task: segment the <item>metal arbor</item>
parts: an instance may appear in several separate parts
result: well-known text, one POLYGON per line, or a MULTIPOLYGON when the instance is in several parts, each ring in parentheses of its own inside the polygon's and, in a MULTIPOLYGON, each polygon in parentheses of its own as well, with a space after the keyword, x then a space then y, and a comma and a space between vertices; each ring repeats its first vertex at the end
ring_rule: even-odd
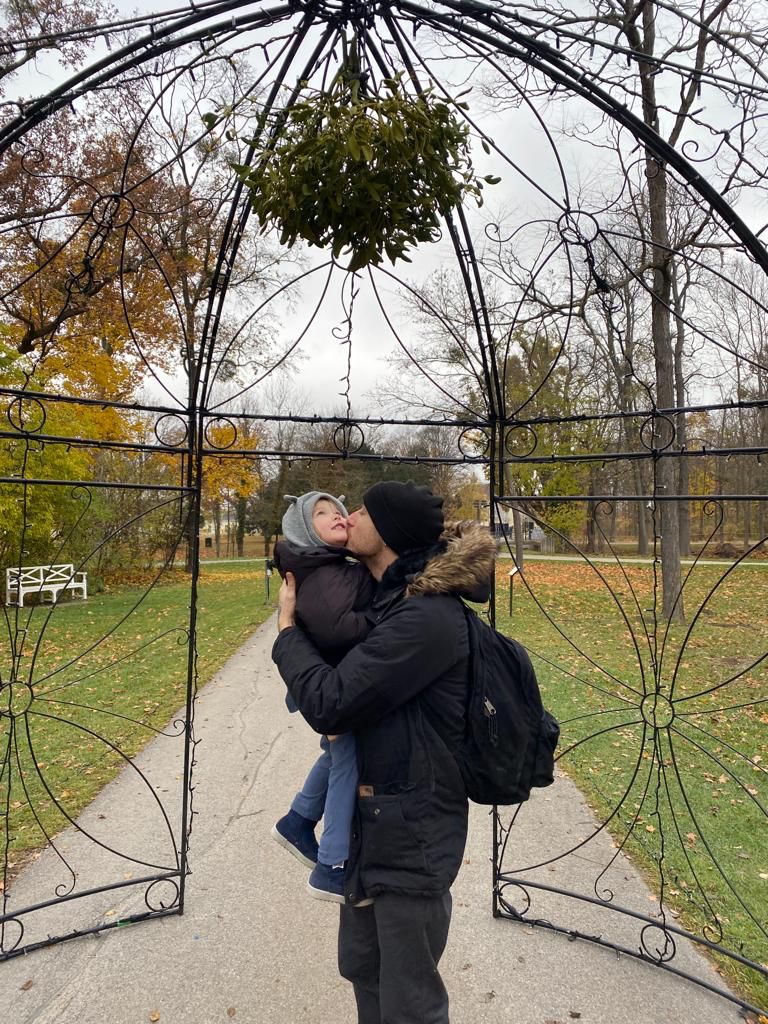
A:
MULTIPOLYGON (((498 580, 496 614, 527 642, 564 731, 559 767, 585 791, 595 819, 579 838, 549 833, 536 864, 516 863, 515 834, 536 821, 537 802, 495 815, 493 893, 496 914, 581 936, 688 976, 676 958, 683 937, 737 968, 750 993, 761 991, 767 935, 755 849, 742 850, 732 837, 765 835, 766 777, 758 746, 765 702, 766 627, 756 595, 768 592, 759 560, 766 538, 768 423, 768 252, 752 229, 749 196, 763 181, 747 155, 767 92, 751 61, 697 67, 604 36, 499 2, 215 2, 42 38, 37 48, 92 45, 91 61, 39 100, 8 102, 1 133, 3 189, 16 201, 2 223, 3 509, 8 509, 4 569, 38 559, 93 570, 151 536, 162 553, 144 590, 94 623, 86 647, 62 655, 50 649, 64 606, 4 607, 8 646, 0 680, 0 800, 4 801, 2 957, 144 917, 182 912, 192 811, 198 547, 206 466, 236 458, 260 463, 405 464, 436 473, 458 466, 482 470, 490 483, 489 518, 523 571, 498 580), (469 205, 443 218, 441 242, 417 253, 407 275, 386 264, 351 275, 324 249, 285 250, 272 235, 259 236, 232 162, 253 163, 280 132, 285 110, 331 82, 354 41, 362 85, 374 93, 397 74, 413 96, 430 87, 451 101, 469 84, 468 108, 455 106, 481 145, 474 162, 502 177, 478 211, 469 205), (88 738, 91 771, 107 760, 133 774, 152 833, 145 844, 77 813, 54 765, 73 735, 88 738), (159 730, 126 699, 101 708, 90 686, 125 661, 142 666, 175 651, 184 712, 159 730), (718 127, 691 107, 670 144, 650 117, 651 83, 665 74, 742 106, 739 144, 726 111, 718 127), (160 629, 148 622, 127 646, 115 643, 126 623, 136 621, 185 540, 189 542, 189 593, 185 611, 160 629), (31 831, 62 865, 54 893, 26 894, 18 876, 19 830, 31 831), (167 799, 120 730, 128 719, 169 745, 168 772, 182 782, 167 799), (296 415, 268 384, 290 363, 332 400, 296 415), (595 600, 586 611, 561 603, 553 561, 520 564, 524 541, 567 559, 571 581, 595 600), (622 857, 631 852, 656 896, 652 911, 622 894, 622 857), (95 338, 99 355, 124 376, 72 375, 73 354, 95 338), (115 922, 103 918, 104 897, 126 887, 141 891, 145 904, 115 922), (82 878, 76 859, 85 843, 103 854, 95 877, 82 878), (643 117, 626 106, 628 69, 639 75, 643 117), (637 537, 647 562, 627 558, 621 523, 637 537), (322 445, 295 432, 301 425, 324 429, 322 445), (414 451, 407 438, 427 430, 431 444, 414 451), (570 131, 553 132, 564 110, 574 112, 570 131), (68 824, 75 840, 62 850, 56 832, 68 824), (597 615, 604 624, 597 638, 584 627, 597 615), (375 451, 374 437, 387 437, 386 456, 375 451), (587 907, 601 924, 580 925, 587 907), (587 850, 589 870, 572 871, 587 850)), ((723 41, 714 30, 688 20, 714 46, 723 41)), ((674 100, 664 93, 657 105, 666 117, 674 100)), ((22 53, 29 41, 11 39, 8 52, 22 53)), ((754 1009, 758 999, 722 994, 754 1009)))

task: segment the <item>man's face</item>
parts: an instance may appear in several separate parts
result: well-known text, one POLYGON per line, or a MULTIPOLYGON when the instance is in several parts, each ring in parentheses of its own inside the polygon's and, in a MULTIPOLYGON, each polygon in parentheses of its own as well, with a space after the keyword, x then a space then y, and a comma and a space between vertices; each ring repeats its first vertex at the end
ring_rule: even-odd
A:
POLYGON ((373 557, 379 554, 386 546, 376 529, 365 507, 361 506, 347 518, 347 547, 349 551, 360 557, 373 557))
POLYGON ((347 526, 344 518, 337 507, 331 502, 326 499, 319 499, 314 506, 312 514, 312 524, 315 534, 326 544, 336 546, 344 546, 347 541, 347 526))

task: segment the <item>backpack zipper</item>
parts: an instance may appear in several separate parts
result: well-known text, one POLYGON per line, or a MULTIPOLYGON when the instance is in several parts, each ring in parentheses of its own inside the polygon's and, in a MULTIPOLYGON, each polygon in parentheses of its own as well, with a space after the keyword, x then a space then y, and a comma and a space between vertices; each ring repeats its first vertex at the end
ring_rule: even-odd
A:
POLYGON ((488 718, 488 731, 491 742, 495 745, 497 741, 497 725, 495 720, 496 714, 496 710, 494 706, 486 695, 483 701, 483 708, 485 716, 488 718))

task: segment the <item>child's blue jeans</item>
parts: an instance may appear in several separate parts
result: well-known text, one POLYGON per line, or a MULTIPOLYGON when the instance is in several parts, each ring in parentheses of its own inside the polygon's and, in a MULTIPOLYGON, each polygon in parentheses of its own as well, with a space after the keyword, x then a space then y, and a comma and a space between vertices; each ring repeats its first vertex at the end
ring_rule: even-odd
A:
POLYGON ((323 751, 310 771, 301 789, 292 802, 291 810, 312 821, 323 819, 323 831, 319 843, 318 859, 321 863, 332 866, 344 863, 348 859, 350 829, 356 801, 357 777, 356 745, 353 733, 339 735, 333 742, 322 736, 320 743, 323 751))

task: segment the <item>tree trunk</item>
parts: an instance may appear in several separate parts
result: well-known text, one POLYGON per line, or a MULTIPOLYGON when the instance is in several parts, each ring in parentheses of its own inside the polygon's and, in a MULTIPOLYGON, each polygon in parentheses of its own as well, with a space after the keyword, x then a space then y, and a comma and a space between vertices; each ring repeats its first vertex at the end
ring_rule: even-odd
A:
POLYGON ((241 558, 244 556, 244 540, 246 529, 246 511, 247 501, 245 496, 238 496, 236 504, 236 534, 237 556, 241 558))
POLYGON ((648 535, 646 509, 645 503, 642 501, 636 502, 637 508, 638 549, 638 554, 642 556, 647 556, 649 550, 648 541, 648 535))
POLYGON ((217 501, 214 506, 213 515, 214 524, 215 544, 216 557, 221 559, 221 511, 220 502, 217 501))
MULTIPOLYGON (((742 546, 745 551, 750 547, 751 522, 751 503, 748 501, 741 501, 742 531, 742 546)), ((740 488, 743 495, 750 491, 752 478, 750 472, 750 467, 745 459, 741 459, 740 488)))
POLYGON ((596 503, 590 499, 587 504, 587 513, 586 530, 587 534, 586 541, 586 551, 589 555, 597 553, 597 532, 595 520, 596 508, 596 503))
MULTIPOLYGON (((690 504, 688 501, 682 501, 678 503, 679 513, 679 543, 680 555, 685 558, 691 554, 690 504)), ((678 493, 683 494, 689 493, 690 479, 689 471, 690 465, 686 456, 679 459, 678 474, 678 493)))
MULTIPOLYGON (((716 465, 715 471, 716 489, 720 506, 720 522, 714 538, 717 546, 725 545, 727 539, 728 504, 725 498, 727 492, 728 472, 729 463, 721 457, 714 460, 716 465)), ((717 445, 722 448, 725 444, 726 428, 726 411, 724 410, 721 415, 720 427, 717 445)))
MULTIPOLYGON (((594 554, 598 554, 602 553, 604 549, 603 536, 598 527, 596 517, 597 515, 598 503, 593 500, 589 500, 587 511, 587 553, 594 554)), ((594 466, 590 464, 589 471, 589 475, 588 492, 590 497, 596 493, 596 474, 594 466)))
POLYGON ((722 546, 726 541, 727 503, 725 499, 726 484, 725 477, 725 464, 722 458, 716 459, 717 467, 715 473, 716 489, 716 493, 719 497, 720 509, 720 520, 718 528, 715 532, 714 541, 717 546, 722 546))
MULTIPOLYGON (((519 509, 516 505, 512 507, 512 515, 515 551, 514 556, 517 567, 522 570, 524 562, 524 555, 522 521, 522 517, 519 509)), ((517 496, 517 487, 511 475, 511 467, 508 465, 504 465, 504 475, 505 489, 508 496, 517 496)))
MULTIPOLYGON (((683 365, 685 334, 683 315, 683 304, 677 276, 677 268, 672 265, 674 305, 676 326, 674 359, 675 371, 675 395, 677 408, 684 408, 686 398, 683 365)), ((679 527, 679 545, 681 557, 690 555, 690 507, 688 501, 680 501, 678 505, 679 527)), ((683 456, 678 459, 678 494, 688 494, 690 485, 689 461, 687 457, 683 456)), ((676 448, 681 451, 685 451, 687 446, 687 416, 681 412, 676 415, 676 448)))
POLYGON ((750 545, 751 505, 750 501, 743 501, 743 546, 744 550, 748 549, 750 545))
POLYGON ((615 544, 618 527, 618 510, 615 502, 612 502, 611 509, 609 516, 608 539, 612 546, 615 544))
MULTIPOLYGON (((652 238, 654 245, 654 264, 651 302, 652 310, 651 317, 658 407, 670 409, 675 406, 674 373, 674 360, 669 318, 669 311, 672 289, 669 240, 667 225, 667 184, 665 167, 649 153, 647 158, 649 205, 652 238)), ((654 424, 655 491, 665 500, 658 502, 657 521, 661 526, 660 542, 662 569, 663 617, 679 622, 684 622, 680 555, 679 512, 674 496, 678 493, 675 460, 663 452, 672 442, 669 423, 664 419, 657 418, 654 424)))
MULTIPOLYGON (((650 241, 654 264, 651 292, 651 330, 654 353, 657 407, 671 409, 674 405, 674 362, 669 317, 672 294, 671 249, 669 240, 666 167, 647 147, 645 153, 650 229, 650 241)), ((674 459, 663 453, 663 449, 674 440, 669 435, 669 424, 657 417, 654 422, 654 491, 667 499, 657 503, 656 523, 661 525, 660 543, 662 568, 663 616, 676 621, 684 621, 681 578, 679 520, 677 502, 668 499, 677 495, 677 473, 674 459)), ((640 74, 643 121, 657 132, 660 128, 655 90, 656 64, 651 60, 645 61, 641 57, 654 55, 656 36, 656 7, 651 2, 641 6, 642 38, 634 17, 625 23, 624 30, 628 39, 640 58, 638 69, 640 74)))

